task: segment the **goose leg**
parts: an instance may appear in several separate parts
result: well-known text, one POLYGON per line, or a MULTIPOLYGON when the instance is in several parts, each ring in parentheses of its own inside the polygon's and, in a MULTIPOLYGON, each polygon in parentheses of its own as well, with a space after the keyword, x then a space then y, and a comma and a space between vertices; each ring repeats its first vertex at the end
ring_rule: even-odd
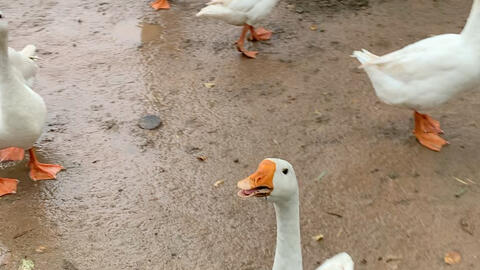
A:
POLYGON ((258 41, 263 41, 268 40, 271 38, 272 34, 272 32, 267 30, 266 29, 261 27, 256 29, 254 29, 254 27, 250 25, 249 26, 249 30, 250 28, 251 35, 249 38, 249 40, 258 41))
POLYGON ((424 146, 431 150, 436 151, 440 151, 442 147, 449 143, 437 134, 444 132, 440 128, 438 121, 434 120, 430 116, 421 114, 415 111, 414 114, 415 124, 415 128, 413 132, 419 142, 424 146))
POLYGON ((0 178, 0 197, 4 195, 16 193, 16 191, 18 180, 14 179, 6 178, 0 178))
POLYGON ((170 7, 170 5, 167 0, 156 0, 156 1, 151 3, 152 8, 156 9, 154 10, 165 9, 169 9, 170 7))
POLYGON ((256 58, 256 54, 259 52, 253 51, 247 51, 244 47, 244 46, 246 35, 250 27, 248 24, 245 24, 242 30, 242 33, 238 41, 236 42, 238 51, 244 53, 242 54, 250 58, 256 58))
POLYGON ((4 149, 0 150, 0 162, 7 161, 20 161, 24 159, 24 149, 20 148, 12 147, 11 147, 4 149))
POLYGON ((61 165, 51 164, 46 164, 38 162, 35 152, 34 148, 30 148, 32 149, 29 149, 30 159, 29 163, 30 171, 30 178, 35 181, 38 180, 43 180, 56 179, 56 174, 63 169, 64 169, 61 165))

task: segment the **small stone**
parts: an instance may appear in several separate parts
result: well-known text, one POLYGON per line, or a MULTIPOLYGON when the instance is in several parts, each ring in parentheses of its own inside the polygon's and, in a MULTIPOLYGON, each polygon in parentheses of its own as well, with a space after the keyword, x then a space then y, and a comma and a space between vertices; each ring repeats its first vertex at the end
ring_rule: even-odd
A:
POLYGON ((158 117, 154 115, 147 115, 142 118, 141 118, 139 122, 139 126, 143 129, 151 130, 155 129, 159 127, 163 124, 162 120, 158 117))

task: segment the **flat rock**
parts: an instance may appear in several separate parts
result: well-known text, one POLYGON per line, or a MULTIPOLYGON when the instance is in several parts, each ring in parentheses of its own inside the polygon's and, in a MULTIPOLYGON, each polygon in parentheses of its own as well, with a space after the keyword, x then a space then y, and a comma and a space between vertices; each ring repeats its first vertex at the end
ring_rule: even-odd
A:
POLYGON ((157 128, 161 126, 163 123, 161 119, 155 115, 147 115, 143 117, 142 117, 139 122, 139 126, 143 129, 152 130, 157 128))

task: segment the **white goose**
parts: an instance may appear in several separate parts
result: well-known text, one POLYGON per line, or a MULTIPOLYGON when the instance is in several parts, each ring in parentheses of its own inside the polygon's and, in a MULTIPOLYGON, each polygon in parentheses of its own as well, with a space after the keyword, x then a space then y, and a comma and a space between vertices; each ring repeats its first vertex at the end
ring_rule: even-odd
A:
POLYGON ((237 49, 249 58, 255 58, 258 52, 254 51, 248 51, 244 48, 244 44, 247 32, 250 30, 252 40, 266 40, 270 39, 272 32, 262 28, 253 29, 255 25, 269 14, 278 1, 279 0, 212 0, 201 11, 196 14, 197 17, 205 17, 218 19, 226 22, 226 23, 238 26, 244 25, 240 38, 237 42, 237 49))
POLYGON ((418 113, 417 110, 433 107, 442 104, 459 92, 472 89, 480 83, 480 0, 474 0, 473 6, 466 25, 460 34, 447 34, 431 37, 409 45, 397 51, 381 56, 377 56, 365 50, 361 51, 356 51, 352 54, 362 63, 361 67, 366 71, 372 83, 378 97, 385 103, 404 107, 414 110, 415 125, 414 134, 420 143, 431 150, 438 151, 448 142, 439 136, 443 132, 440 128, 439 122, 427 115, 418 113))
MULTIPOLYGON (((237 194, 241 197, 265 197, 268 201, 273 202, 276 214, 277 226, 277 242, 273 270, 302 270, 302 261, 300 229, 299 212, 299 192, 297 179, 292 165, 286 161, 279 159, 269 158, 262 161, 259 165, 257 171, 248 177, 238 182, 237 186, 241 189, 237 194)), ((324 262, 317 270, 354 270, 354 263, 351 258, 347 253, 340 253, 324 262)))
POLYGON ((23 50, 18 52, 14 49, 9 47, 8 52, 10 65, 15 68, 21 73, 25 80, 26 84, 30 87, 32 87, 34 83, 36 74, 38 69, 37 64, 32 60, 38 57, 34 56, 36 49, 35 45, 27 45, 23 50))
MULTIPOLYGON (((30 79, 27 71, 34 69, 24 68, 16 62, 14 54, 13 57, 13 64, 9 56, 8 39, 8 23, 0 12, 0 150, 0 161, 9 160, 19 160, 23 159, 24 153, 24 149, 29 149, 30 157, 29 165, 30 169, 30 177, 34 180, 43 180, 55 178, 56 174, 63 168, 59 165, 47 164, 39 163, 34 153, 33 145, 41 135, 47 113, 45 104, 42 98, 31 89, 27 82, 30 79)), ((0 196, 16 192, 17 179, 0 178, 0 196)), ((27 50, 29 52, 31 48, 27 50)))

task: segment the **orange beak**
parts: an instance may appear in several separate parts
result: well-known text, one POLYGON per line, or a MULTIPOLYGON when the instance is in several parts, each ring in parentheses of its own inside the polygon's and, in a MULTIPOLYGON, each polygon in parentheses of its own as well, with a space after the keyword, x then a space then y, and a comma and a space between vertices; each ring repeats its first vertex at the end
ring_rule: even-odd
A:
POLYGON ((248 177, 242 180, 237 183, 237 187, 241 190, 237 193, 241 197, 249 197, 253 196, 262 197, 268 196, 273 190, 273 178, 276 168, 276 164, 269 160, 263 160, 259 165, 256 172, 255 172, 248 177))

